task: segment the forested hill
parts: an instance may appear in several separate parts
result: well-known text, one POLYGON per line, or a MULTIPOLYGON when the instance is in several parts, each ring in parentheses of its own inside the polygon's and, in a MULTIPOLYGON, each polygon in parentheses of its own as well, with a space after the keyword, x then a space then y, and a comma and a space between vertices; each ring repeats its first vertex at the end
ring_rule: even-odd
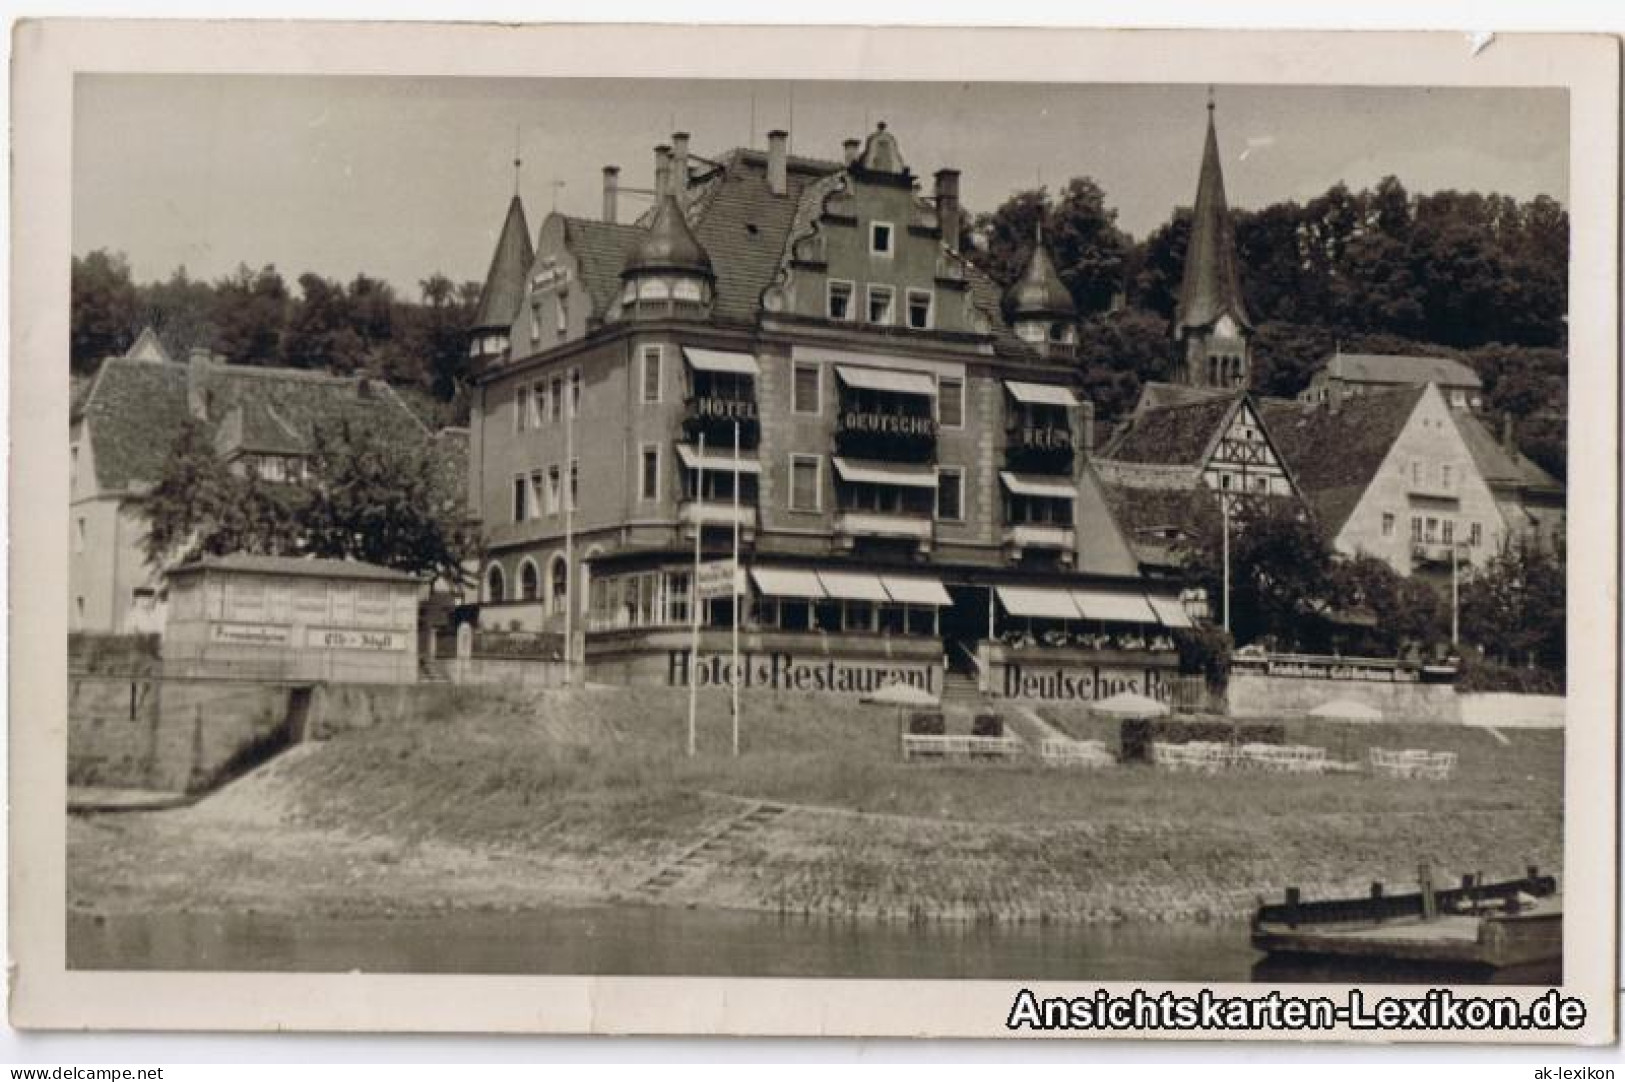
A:
MULTIPOLYGON (((1484 381, 1493 422, 1511 419, 1524 452, 1555 475, 1565 477, 1568 214, 1556 200, 1449 191, 1413 196, 1391 176, 1367 191, 1338 185, 1313 199, 1231 212, 1248 307, 1256 327, 1254 387, 1261 394, 1294 396, 1332 350, 1441 354, 1471 363, 1484 381)), ((466 329, 481 288, 477 282, 456 283, 438 272, 420 282, 416 299, 403 298, 387 283, 361 273, 347 284, 306 272, 290 287, 275 267, 242 267, 226 278, 207 283, 178 270, 165 282, 135 283, 124 257, 100 249, 73 259, 71 365, 79 375, 128 348, 143 326, 152 325, 177 359, 194 345, 208 346, 235 363, 363 371, 421 390, 440 404, 446 422, 466 420, 466 329)), ((1121 230, 1105 193, 1091 179, 1079 176, 1054 194, 1043 188, 1015 193, 993 212, 976 216, 970 256, 1004 285, 1019 273, 1040 222, 1060 273, 1084 314, 1079 355, 1083 381, 1101 416, 1109 420, 1131 406, 1143 381, 1170 377, 1175 354, 1168 330, 1181 278, 1189 220, 1184 210, 1140 241, 1121 230)))

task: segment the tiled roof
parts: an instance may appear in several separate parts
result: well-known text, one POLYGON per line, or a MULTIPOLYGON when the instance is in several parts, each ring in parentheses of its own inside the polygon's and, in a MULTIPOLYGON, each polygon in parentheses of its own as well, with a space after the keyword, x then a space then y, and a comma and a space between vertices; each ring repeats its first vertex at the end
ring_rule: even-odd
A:
POLYGON ((1151 381, 1142 385, 1140 394, 1134 410, 1141 411, 1220 398, 1228 398, 1236 392, 1229 389, 1191 386, 1157 381, 1151 381))
POLYGON ((1202 463, 1242 398, 1242 392, 1232 392, 1221 396, 1208 396, 1182 403, 1136 411, 1100 456, 1107 459, 1154 465, 1194 465, 1202 463))
POLYGON ((1201 485, 1181 488, 1149 489, 1119 485, 1103 485, 1103 490, 1107 504, 1140 563, 1147 566, 1166 569, 1178 567, 1180 563, 1179 549, 1182 541, 1197 532, 1204 521, 1217 513, 1216 503, 1209 488, 1201 485))
POLYGON ((1477 416, 1460 410, 1452 410, 1451 414, 1479 472, 1492 487, 1511 486, 1557 489, 1564 487, 1552 475, 1516 450, 1507 448, 1494 436, 1477 416))
POLYGON ((213 364, 195 374, 187 365, 114 358, 105 361, 85 403, 84 414, 100 489, 116 492, 149 485, 159 478, 169 453, 189 415, 189 380, 200 377, 200 399, 209 436, 244 450, 287 453, 307 452, 315 429, 349 423, 382 435, 386 440, 423 440, 428 431, 386 383, 289 369, 213 364))
POLYGON ((581 280, 592 299, 595 314, 601 317, 619 297, 621 285, 620 273, 629 255, 636 247, 644 235, 644 230, 635 225, 561 216, 569 248, 577 258, 581 280))
POLYGON ((206 570, 214 570, 273 575, 330 578, 359 581, 415 583, 419 580, 411 574, 374 564, 358 561, 302 557, 284 557, 242 554, 230 554, 223 556, 207 556, 174 569, 170 574, 177 575, 206 570))
POLYGON ((1174 324, 1176 330, 1207 328, 1228 312, 1244 326, 1252 326, 1245 308, 1240 282, 1235 241, 1229 217, 1212 111, 1210 106, 1204 150, 1174 324))
POLYGON ((477 308, 473 326, 479 328, 507 328, 512 324, 526 295, 526 280, 535 255, 520 197, 516 194, 511 199, 477 308))
POLYGON ((1339 353, 1326 362, 1327 375, 1354 383, 1417 384, 1432 382, 1448 387, 1480 389, 1482 385, 1480 378, 1472 368, 1461 362, 1447 358, 1419 356, 1339 353))
POLYGON ((1425 385, 1346 398, 1341 404, 1307 405, 1281 399, 1264 399, 1259 403, 1260 415, 1276 447, 1329 537, 1337 536, 1410 419, 1426 389, 1425 385))

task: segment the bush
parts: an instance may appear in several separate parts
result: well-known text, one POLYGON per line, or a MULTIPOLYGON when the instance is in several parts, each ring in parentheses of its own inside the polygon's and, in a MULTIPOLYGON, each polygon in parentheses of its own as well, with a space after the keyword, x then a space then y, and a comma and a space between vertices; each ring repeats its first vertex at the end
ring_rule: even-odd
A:
POLYGON ((936 712, 921 712, 910 715, 908 729, 909 735, 938 736, 946 734, 946 724, 944 714, 936 712))
POLYGON ((1565 695, 1565 673, 1546 668, 1504 665, 1471 652, 1461 659, 1456 686, 1457 692, 1507 692, 1527 694, 1565 695))
POLYGON ((88 632, 72 632, 67 639, 70 667, 93 673, 146 674, 156 669, 161 656, 160 637, 156 634, 119 634, 88 632))
POLYGON ((1227 685, 1231 654, 1235 644, 1230 633, 1218 627, 1208 625, 1187 629, 1176 629, 1173 637, 1179 657, 1179 672, 1185 675, 1202 675, 1212 691, 1222 692, 1227 685))
POLYGON ((985 713, 974 716, 971 735, 981 737, 1002 737, 1004 733, 1004 724, 1001 716, 997 714, 985 713))

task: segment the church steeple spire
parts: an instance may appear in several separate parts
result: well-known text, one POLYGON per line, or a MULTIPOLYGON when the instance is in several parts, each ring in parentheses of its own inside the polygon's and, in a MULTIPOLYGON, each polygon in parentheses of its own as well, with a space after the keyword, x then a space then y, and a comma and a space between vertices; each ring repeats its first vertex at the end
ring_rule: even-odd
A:
POLYGON ((1175 339, 1185 345, 1185 382, 1198 386, 1245 387, 1250 375, 1249 338, 1253 328, 1242 293, 1236 249, 1225 192, 1214 117, 1215 105, 1210 87, 1207 105, 1208 116, 1205 141, 1174 327, 1175 339))
POLYGON ((498 358, 507 350, 511 328, 526 294, 526 278, 534 258, 534 250, 521 197, 516 190, 509 203, 471 328, 470 354, 477 368, 498 358))

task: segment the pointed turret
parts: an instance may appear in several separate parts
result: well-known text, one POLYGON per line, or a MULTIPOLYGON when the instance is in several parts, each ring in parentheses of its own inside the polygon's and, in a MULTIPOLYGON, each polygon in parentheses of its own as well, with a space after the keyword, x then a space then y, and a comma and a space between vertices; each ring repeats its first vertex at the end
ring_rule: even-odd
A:
POLYGON ((507 349, 510 331, 526 294, 526 278, 534 258, 534 251, 521 198, 516 192, 510 201, 472 324, 470 354, 478 366, 500 356, 507 349))
POLYGON ((1214 120, 1214 103, 1209 97, 1206 137, 1173 331, 1176 339, 1185 345, 1185 381, 1196 386, 1245 387, 1250 376, 1249 340, 1253 327, 1242 294, 1234 236, 1230 221, 1214 120))
POLYGON ((1022 276, 1009 288, 1004 297, 1005 314, 1017 334, 1047 356, 1055 346, 1070 349, 1076 340, 1076 306, 1070 293, 1062 281, 1044 244, 1040 227, 1035 234, 1035 242, 1022 276))

